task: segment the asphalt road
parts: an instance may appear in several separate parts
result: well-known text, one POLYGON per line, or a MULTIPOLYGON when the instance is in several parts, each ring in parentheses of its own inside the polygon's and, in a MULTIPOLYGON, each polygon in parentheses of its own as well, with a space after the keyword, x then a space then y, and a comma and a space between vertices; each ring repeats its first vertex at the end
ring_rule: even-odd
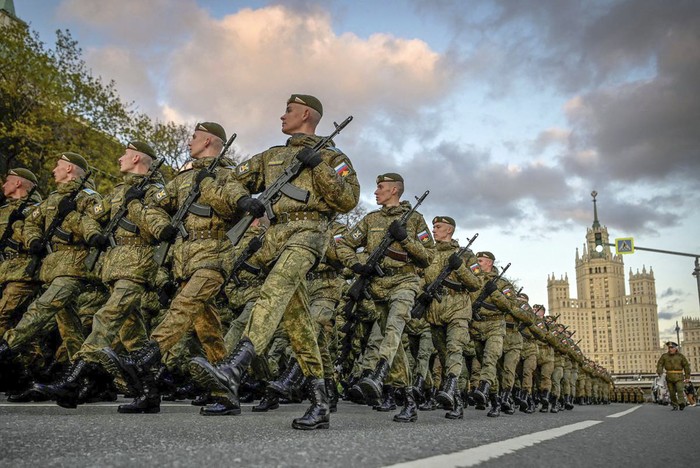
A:
POLYGON ((9 404, 3 396, 0 400, 0 467, 47 466, 91 467, 115 466, 229 466, 254 467, 258 466, 377 467, 403 463, 417 467, 435 466, 442 468, 451 466, 518 467, 661 466, 671 464, 699 466, 700 407, 673 412, 667 407, 648 404, 639 406, 618 404, 579 407, 559 414, 521 414, 488 419, 484 411, 467 410, 463 421, 444 420, 444 411, 420 412, 418 422, 413 424, 393 423, 391 413, 377 413, 366 407, 341 401, 338 412, 332 416, 330 429, 305 432, 292 429, 290 420, 303 414, 306 405, 288 405, 267 414, 251 413, 249 404, 244 406, 242 416, 201 417, 196 408, 186 403, 164 403, 160 415, 119 415, 114 404, 83 405, 76 410, 63 409, 50 403, 9 404))

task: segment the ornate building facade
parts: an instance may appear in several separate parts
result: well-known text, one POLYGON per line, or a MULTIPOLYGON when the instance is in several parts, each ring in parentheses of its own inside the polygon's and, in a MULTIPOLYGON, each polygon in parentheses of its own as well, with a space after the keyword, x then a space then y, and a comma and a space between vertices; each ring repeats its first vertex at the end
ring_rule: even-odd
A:
POLYGON ((691 372, 696 372, 700 371, 700 319, 688 317, 684 317, 682 320, 682 334, 683 338, 680 344, 681 346, 680 350, 687 358, 690 364, 691 372))
POLYGON ((557 279, 553 274, 548 277, 548 293, 549 315, 559 316, 558 321, 569 327, 583 352, 615 374, 653 373, 656 369, 656 364, 661 352, 660 348, 654 270, 645 268, 635 273, 629 270, 629 295, 625 290, 624 265, 622 255, 617 255, 608 245, 609 241, 607 228, 598 222, 596 198, 597 193, 593 191, 594 215, 593 225, 586 231, 586 241, 581 252, 577 248, 575 259, 577 297, 571 298, 568 276, 564 275, 557 279))

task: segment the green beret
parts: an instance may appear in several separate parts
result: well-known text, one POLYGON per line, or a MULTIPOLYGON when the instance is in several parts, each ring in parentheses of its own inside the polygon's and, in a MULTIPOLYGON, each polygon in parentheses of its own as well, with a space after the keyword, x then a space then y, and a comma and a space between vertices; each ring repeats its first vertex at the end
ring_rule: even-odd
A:
POLYGON ((36 177, 32 172, 27 169, 23 168, 15 168, 8 171, 8 175, 11 175, 23 178, 35 184, 39 183, 36 177))
POLYGON ((85 158, 77 153, 69 152, 64 152, 59 154, 58 159, 66 161, 71 163, 79 167, 85 171, 89 171, 89 166, 85 158))
POLYGON ((456 227, 456 223, 454 219, 452 217, 444 216, 437 216, 432 220, 432 224, 441 223, 449 224, 450 225, 454 227, 456 227))
POLYGON ((493 253, 486 251, 481 251, 476 254, 477 258, 482 257, 488 258, 494 261, 495 261, 495 257, 493 253))
POLYGON ((404 182, 404 180, 402 176, 396 173, 386 173, 377 176, 376 183, 378 184, 382 182, 404 182))
POLYGON ((525 293, 522 293, 522 292, 517 296, 527 301, 529 300, 529 296, 525 293))
POLYGON ((292 94, 290 98, 288 99, 287 104, 294 103, 302 104, 315 110, 322 116, 323 114, 323 107, 320 101, 315 97, 310 95, 296 94, 292 94))
POLYGON ((146 143, 141 141, 133 140, 128 143, 127 149, 131 149, 145 154, 155 159, 156 155, 154 150, 151 146, 146 143))
POLYGON ((220 124, 213 122, 201 122, 196 125, 195 130, 203 131, 211 134, 219 138, 225 142, 226 140, 226 133, 224 129, 220 124))

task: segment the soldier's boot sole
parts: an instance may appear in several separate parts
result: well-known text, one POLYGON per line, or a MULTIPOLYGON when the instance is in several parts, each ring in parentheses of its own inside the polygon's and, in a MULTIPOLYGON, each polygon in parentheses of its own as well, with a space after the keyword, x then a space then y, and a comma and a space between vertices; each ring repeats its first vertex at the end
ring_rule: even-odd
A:
POLYGON ((233 416, 241 414, 241 408, 226 408, 221 405, 209 405, 204 407, 200 408, 200 415, 205 416, 233 416))
POLYGON ((454 420, 459 420, 464 418, 464 416, 463 411, 458 413, 452 412, 448 412, 445 414, 445 418, 447 419, 454 420))
POLYGON ((107 372, 113 376, 121 378, 127 385, 128 388, 134 393, 139 394, 143 392, 143 385, 134 367, 125 365, 120 356, 112 349, 107 347, 102 349, 100 353, 98 353, 98 360, 99 362, 107 372))
POLYGON ((292 428, 299 430, 308 430, 325 429, 329 429, 330 427, 330 422, 320 422, 314 425, 309 425, 299 424, 295 421, 293 421, 292 424, 292 428))
POLYGON ((190 373, 195 382, 204 388, 214 391, 217 390, 225 392, 230 400, 235 402, 239 401, 238 397, 232 388, 229 387, 227 378, 220 373, 218 369, 202 356, 191 359, 189 367, 190 373))
POLYGON ((143 407, 138 407, 131 405, 120 405, 117 410, 118 413, 123 414, 155 414, 160 413, 160 404, 143 407))
POLYGON ((442 407, 449 408, 453 408, 454 406, 454 399, 452 396, 445 392, 439 391, 436 396, 435 399, 442 407))
POLYGON ((382 382, 378 383, 370 378, 364 378, 359 382, 359 386, 361 390, 365 397, 365 400, 380 400, 382 396, 382 382))

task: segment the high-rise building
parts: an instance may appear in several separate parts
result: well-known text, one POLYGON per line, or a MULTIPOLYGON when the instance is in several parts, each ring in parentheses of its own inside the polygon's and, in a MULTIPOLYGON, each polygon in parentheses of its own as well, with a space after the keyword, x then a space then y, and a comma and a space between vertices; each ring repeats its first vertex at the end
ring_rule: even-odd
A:
POLYGON ((13 23, 18 22, 23 23, 15 14, 15 10, 13 0, 0 0, 0 27, 9 25, 13 23))
POLYGON ((618 255, 608 246, 609 240, 607 228, 601 225, 598 219, 596 199, 597 193, 593 191, 594 217, 593 223, 586 233, 586 241, 580 253, 577 247, 575 259, 577 295, 574 299, 570 296, 568 274, 556 279, 554 274, 548 277, 549 315, 559 316, 558 321, 575 333, 573 339, 579 342, 579 346, 585 354, 615 374, 655 373, 657 361, 661 353, 659 337, 655 282, 653 270, 644 268, 636 273, 629 271, 629 295, 625 291, 624 263, 622 255, 618 255))
POLYGON ((686 356, 690 364, 691 372, 696 372, 700 371, 700 319, 688 317, 684 317, 682 320, 682 334, 683 338, 680 344, 681 346, 680 352, 686 356))

